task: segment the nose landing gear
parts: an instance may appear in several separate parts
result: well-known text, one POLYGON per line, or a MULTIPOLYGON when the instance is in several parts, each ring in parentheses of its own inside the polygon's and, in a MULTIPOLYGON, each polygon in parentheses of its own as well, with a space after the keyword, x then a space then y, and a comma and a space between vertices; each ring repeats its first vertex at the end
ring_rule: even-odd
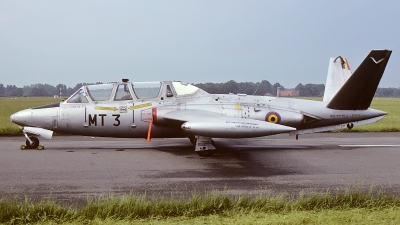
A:
POLYGON ((26 141, 26 145, 21 145, 20 149, 23 150, 30 149, 34 149, 43 150, 44 148, 44 146, 43 145, 39 145, 39 139, 33 136, 28 136, 26 135, 27 140, 26 141))
POLYGON ((26 139, 26 145, 22 145, 20 149, 22 150, 29 149, 36 149, 40 150, 44 149, 44 146, 39 144, 39 139, 37 138, 38 136, 42 137, 46 139, 51 139, 52 135, 53 135, 53 131, 37 127, 24 127, 22 131, 26 139))

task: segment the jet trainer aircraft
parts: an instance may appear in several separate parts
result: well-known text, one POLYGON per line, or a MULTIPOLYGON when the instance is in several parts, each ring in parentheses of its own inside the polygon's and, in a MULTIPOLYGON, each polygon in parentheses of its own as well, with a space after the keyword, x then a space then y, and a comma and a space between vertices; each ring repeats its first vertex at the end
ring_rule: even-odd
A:
POLYGON ((330 59, 327 79, 323 101, 316 101, 278 97, 254 96, 243 94, 210 94, 190 84, 179 82, 130 82, 126 79, 119 83, 113 83, 83 86, 75 93, 63 102, 31 108, 14 113, 10 118, 12 122, 24 127, 23 132, 26 138, 26 145, 22 145, 20 149, 43 149, 37 137, 51 139, 53 131, 63 133, 78 135, 108 137, 139 138, 168 138, 188 137, 195 146, 195 151, 202 156, 211 156, 216 150, 212 138, 250 138, 285 133, 296 135, 332 130, 372 123, 384 117, 387 113, 369 108, 373 97, 391 54, 391 50, 372 50, 355 72, 351 73, 346 58, 338 57, 330 59))

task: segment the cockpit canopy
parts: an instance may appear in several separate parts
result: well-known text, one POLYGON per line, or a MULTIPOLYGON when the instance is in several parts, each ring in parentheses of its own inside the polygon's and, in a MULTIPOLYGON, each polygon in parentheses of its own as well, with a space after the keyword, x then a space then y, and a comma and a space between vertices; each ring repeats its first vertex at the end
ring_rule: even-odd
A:
POLYGON ((188 83, 176 82, 124 82, 120 83, 99 84, 84 86, 82 87, 69 98, 67 99, 66 103, 79 103, 98 102, 109 101, 142 100, 161 99, 173 97, 186 97, 194 95, 203 95, 208 93, 201 89, 188 83))

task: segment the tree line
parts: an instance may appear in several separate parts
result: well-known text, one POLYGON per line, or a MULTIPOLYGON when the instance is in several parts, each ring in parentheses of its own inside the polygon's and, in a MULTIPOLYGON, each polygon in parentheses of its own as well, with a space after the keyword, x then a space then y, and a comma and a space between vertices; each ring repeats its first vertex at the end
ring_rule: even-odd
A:
MULTIPOLYGON (((230 93, 239 94, 237 93, 252 95, 267 95, 276 96, 278 87, 282 90, 286 89, 279 83, 272 84, 268 81, 264 80, 260 82, 238 82, 231 80, 224 83, 199 83, 194 85, 212 94, 226 94, 230 93)), ((6 97, 10 96, 14 97, 29 96, 35 97, 50 96, 58 95, 56 96, 66 97, 71 95, 84 85, 89 85, 94 83, 79 83, 72 87, 68 87, 64 84, 59 84, 55 86, 47 84, 38 84, 26 85, 20 88, 15 85, 4 85, 0 83, 0 97, 6 97)), ((294 89, 299 91, 299 96, 306 97, 322 97, 324 93, 325 85, 321 84, 304 84, 299 83, 294 89)), ((375 94, 376 97, 400 97, 400 88, 378 88, 375 94)), ((102 82, 98 82, 95 84, 99 84, 102 82)))
MULTIPOLYGON (((272 84, 265 80, 256 83, 250 82, 241 82, 239 83, 232 80, 224 83, 205 83, 193 84, 196 86, 212 94, 241 93, 251 95, 269 95, 276 96, 278 86, 282 90, 286 90, 283 86, 278 83, 272 84)), ((321 97, 324 95, 325 85, 323 84, 304 84, 299 83, 293 90, 299 90, 299 97, 321 97)), ((377 88, 375 95, 375 97, 400 97, 400 88, 377 88)))
POLYGON ((55 86, 48 84, 38 84, 26 85, 20 88, 15 85, 8 85, 4 86, 4 85, 0 83, 0 97, 20 97, 24 96, 37 97, 51 97, 55 95, 59 96, 66 97, 71 95, 84 85, 89 85, 93 83, 80 83, 76 84, 74 88, 68 87, 64 84, 59 84, 55 86))

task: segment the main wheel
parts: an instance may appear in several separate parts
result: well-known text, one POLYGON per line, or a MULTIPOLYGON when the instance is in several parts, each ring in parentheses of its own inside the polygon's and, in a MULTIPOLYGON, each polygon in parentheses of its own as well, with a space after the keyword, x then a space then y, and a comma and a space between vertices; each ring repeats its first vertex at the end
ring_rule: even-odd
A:
POLYGON ((28 141, 30 140, 26 140, 26 147, 30 149, 36 149, 39 145, 39 139, 35 137, 28 137, 31 139, 32 143, 32 144, 28 141))
POLYGON ((352 129, 354 126, 354 124, 352 123, 348 123, 347 126, 348 129, 352 129))
POLYGON ((217 150, 207 150, 205 151, 197 151, 197 154, 200 156, 205 157, 209 157, 213 155, 216 151, 217 150))

